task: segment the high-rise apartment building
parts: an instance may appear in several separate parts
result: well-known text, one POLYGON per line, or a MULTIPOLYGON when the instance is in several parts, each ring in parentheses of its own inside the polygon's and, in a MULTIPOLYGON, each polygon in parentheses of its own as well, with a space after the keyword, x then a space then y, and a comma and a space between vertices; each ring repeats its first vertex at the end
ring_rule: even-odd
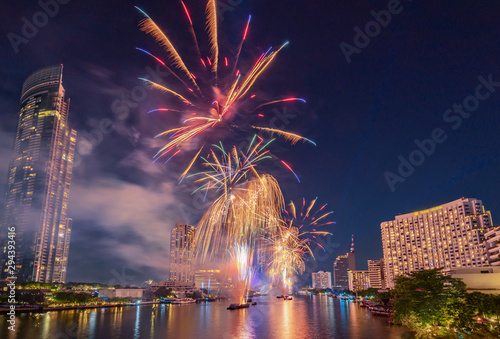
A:
POLYGON ((312 273, 312 287, 316 289, 327 289, 332 287, 331 280, 331 272, 330 272, 318 271, 320 272, 312 273))
POLYGON ((355 270, 355 262, 354 241, 352 235, 352 240, 350 253, 343 255, 337 257, 335 261, 333 266, 334 278, 334 288, 342 290, 346 290, 349 289, 348 271, 351 270, 351 271, 355 270))
POLYGON ((193 244, 195 228, 189 225, 181 223, 177 223, 171 234, 170 263, 170 281, 184 282, 195 284, 194 267, 194 249, 193 244))
POLYGON ((369 272, 366 270, 352 270, 348 271, 348 288, 350 291, 357 292, 368 289, 370 287, 369 272))
POLYGON ((368 260, 368 271, 369 277, 370 287, 379 289, 383 289, 386 288, 384 272, 384 260, 383 258, 379 260, 368 260))
POLYGON ((62 85, 63 65, 40 69, 30 75, 23 85, 20 103, 20 110, 12 160, 9 168, 5 199, 4 213, 1 221, 2 255, 0 260, 2 277, 8 276, 7 246, 7 229, 14 227, 16 247, 15 264, 17 279, 21 281, 52 282, 65 282, 72 222, 67 216, 68 203, 76 139, 76 132, 68 126, 69 99, 65 100, 65 91, 62 85))
POLYGON ((500 266, 500 226, 497 226, 485 233, 485 248, 488 261, 490 266, 500 266))
POLYGON ((394 220, 381 223, 382 240, 385 264, 386 281, 389 287, 394 287, 394 280, 397 276, 424 269, 443 268, 447 269, 465 267, 480 267, 488 264, 484 246, 484 234, 492 224, 491 214, 485 210, 481 200, 469 198, 463 198, 425 210, 396 216, 394 220))

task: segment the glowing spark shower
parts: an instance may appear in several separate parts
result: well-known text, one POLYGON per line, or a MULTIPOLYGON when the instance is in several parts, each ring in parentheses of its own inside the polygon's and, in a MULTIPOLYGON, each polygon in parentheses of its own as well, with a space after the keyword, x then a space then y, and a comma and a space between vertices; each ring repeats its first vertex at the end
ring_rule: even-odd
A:
POLYGON ((310 247, 311 241, 322 248, 320 243, 314 240, 318 236, 332 235, 326 231, 317 231, 318 227, 334 224, 327 219, 333 212, 325 212, 326 204, 314 212, 314 207, 318 198, 314 198, 307 206, 304 198, 299 214, 294 203, 290 202, 288 209, 283 211, 283 219, 279 226, 275 227, 268 238, 268 249, 270 260, 268 267, 268 274, 276 285, 282 284, 284 290, 284 294, 291 293, 292 289, 294 275, 303 273, 305 267, 304 260, 308 253, 312 259, 315 259, 310 247))
POLYGON ((244 296, 250 285, 253 269, 254 250, 258 241, 265 232, 272 231, 276 228, 281 217, 281 212, 284 207, 284 200, 278 183, 275 178, 268 174, 259 174, 256 169, 257 163, 264 159, 271 157, 268 151, 263 151, 268 143, 263 145, 263 139, 256 142, 255 137, 245 153, 234 146, 227 152, 222 145, 215 145, 210 151, 210 158, 200 157, 204 161, 203 165, 208 168, 207 171, 194 174, 189 177, 200 177, 194 182, 200 185, 199 190, 213 191, 217 193, 218 197, 203 216, 198 224, 194 241, 198 259, 202 262, 208 258, 213 258, 217 256, 220 261, 231 262, 236 265, 237 273, 237 291, 240 302, 244 302, 244 296))

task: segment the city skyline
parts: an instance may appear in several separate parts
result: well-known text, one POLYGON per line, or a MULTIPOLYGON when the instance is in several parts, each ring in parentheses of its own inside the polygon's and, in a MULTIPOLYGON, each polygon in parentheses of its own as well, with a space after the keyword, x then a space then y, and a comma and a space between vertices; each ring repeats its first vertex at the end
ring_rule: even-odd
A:
MULTIPOLYGON (((498 87, 455 129, 458 116, 446 115, 454 120, 452 125, 443 120, 443 114, 472 95, 482 79, 496 82, 500 75, 494 56, 498 54, 498 46, 492 43, 498 31, 494 18, 497 5, 480 10, 467 4, 439 4, 403 3, 404 9, 367 47, 352 55, 349 65, 338 44, 345 42, 352 45, 356 26, 362 27, 373 18, 369 12, 381 10, 367 4, 332 4, 325 1, 311 6, 298 18, 295 14, 303 9, 297 4, 246 2, 224 12, 224 28, 242 26, 250 12, 258 22, 249 32, 250 56, 258 55, 270 45, 287 40, 291 42, 280 57, 280 63, 270 70, 269 77, 287 77, 286 94, 305 97, 305 106, 291 105, 278 109, 277 120, 316 141, 318 146, 295 145, 291 150, 277 149, 277 153, 286 157, 300 177, 301 184, 294 182, 295 178, 281 174, 278 179, 284 188, 286 200, 310 199, 318 195, 328 203, 337 224, 329 229, 334 235, 319 269, 330 272, 336 256, 348 252, 351 233, 356 233, 358 269, 366 268, 366 260, 382 257, 382 245, 370 246, 380 238, 380 223, 398 214, 421 210, 464 196, 481 198, 494 217, 500 213, 498 166, 498 139, 495 135, 500 97, 498 87), (428 139, 436 128, 444 129, 448 140, 427 148, 424 161, 405 178, 399 172, 400 157, 409 162, 409 155, 428 139), (405 182, 398 182, 393 193, 383 175, 388 171, 403 178, 405 182), (426 14, 437 11, 451 14, 438 20, 426 14), (458 16, 470 24, 467 28, 459 26, 452 18, 458 16), (419 48, 421 44, 440 52, 427 55, 419 48), (320 38, 324 29, 331 33, 327 42, 320 38), (330 13, 344 13, 332 22, 330 13), (267 22, 273 23, 272 33, 268 33, 267 22), (440 34, 433 34, 435 27, 440 27, 440 34), (460 35, 461 41, 447 38, 460 35)), ((17 54, 8 39, 4 38, 2 73, 5 80, 0 91, 2 107, 0 186, 4 187, 8 169, 5 160, 11 157, 22 83, 36 69, 59 63, 65 64, 65 87, 72 99, 70 122, 80 133, 69 210, 74 220, 68 280, 130 281, 145 276, 158 280, 167 279, 160 273, 166 262, 159 260, 159 253, 169 253, 169 245, 158 239, 167 239, 176 222, 195 224, 199 213, 206 207, 198 197, 184 197, 192 187, 176 185, 180 167, 173 162, 166 165, 150 162, 160 143, 152 137, 163 127, 177 123, 173 117, 146 113, 162 102, 156 94, 143 88, 136 78, 146 75, 162 79, 166 75, 134 48, 153 46, 136 27, 140 18, 131 6, 119 6, 111 1, 98 9, 72 2, 59 6, 58 13, 26 44, 19 44, 17 54), (85 31, 86 39, 79 40, 79 31, 85 31), (105 14, 109 10, 117 11, 114 17, 105 14), (100 267, 94 268, 96 260, 101 260, 100 267)), ((5 32, 22 33, 23 15, 30 20, 40 8, 35 4, 22 9, 9 3, 5 12, 12 13, 2 24, 5 32)), ((144 4, 149 13, 157 13, 159 21, 171 21, 175 30, 183 25, 165 12, 177 12, 177 5, 144 4)), ((486 96, 484 85, 478 93, 486 96)))

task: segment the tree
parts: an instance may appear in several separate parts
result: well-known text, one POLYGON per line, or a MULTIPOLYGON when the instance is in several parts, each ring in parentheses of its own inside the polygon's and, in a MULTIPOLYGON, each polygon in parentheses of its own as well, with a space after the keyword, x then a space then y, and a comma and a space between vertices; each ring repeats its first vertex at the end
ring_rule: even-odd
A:
POLYGON ((82 304, 80 303, 85 303, 89 301, 92 298, 90 294, 86 293, 63 292, 62 292, 58 292, 53 295, 53 299, 60 302, 77 303, 82 304))
POLYGON ((18 302, 21 303, 26 303, 32 305, 40 304, 44 302, 45 298, 44 299, 44 294, 41 292, 21 292, 17 297, 18 302))
POLYGON ((164 298, 173 297, 172 289, 166 289, 165 287, 161 287, 154 293, 157 298, 164 298))
POLYGON ((468 314, 460 313, 461 311, 466 309, 466 286, 461 279, 454 278, 444 275, 440 269, 416 271, 407 276, 400 276, 396 278, 395 285, 393 292, 395 300, 394 305, 395 314, 394 321, 400 321, 405 325, 416 330, 417 333, 430 332, 439 335, 446 335, 451 327, 461 330, 469 327, 471 319, 468 314), (459 317, 460 321, 456 322, 459 317))

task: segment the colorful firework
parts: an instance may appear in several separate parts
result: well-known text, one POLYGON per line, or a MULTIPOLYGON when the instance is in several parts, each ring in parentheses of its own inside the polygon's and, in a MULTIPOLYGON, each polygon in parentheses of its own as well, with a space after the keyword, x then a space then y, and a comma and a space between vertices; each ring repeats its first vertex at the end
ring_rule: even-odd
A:
POLYGON ((282 283, 284 288, 284 293, 290 293, 292 288, 294 275, 303 273, 304 269, 304 260, 308 253, 314 260, 314 256, 309 246, 312 241, 322 248, 322 244, 315 240, 318 236, 332 235, 325 231, 317 231, 318 227, 334 224, 334 222, 328 220, 328 216, 334 212, 325 212, 326 204, 316 210, 313 210, 318 198, 316 198, 307 204, 303 198, 300 213, 297 209, 294 203, 290 202, 288 206, 288 210, 283 210, 283 219, 281 224, 273 229, 268 236, 268 250, 270 259, 268 266, 268 273, 274 284, 282 283))
MULTIPOLYGON (((243 109, 242 104, 248 99, 254 99, 256 94, 250 94, 250 90, 263 73, 269 68, 279 53, 288 43, 288 41, 276 48, 271 47, 259 57, 251 67, 240 66, 245 70, 240 72, 239 64, 241 51, 249 32, 251 17, 250 15, 243 30, 242 38, 235 56, 231 58, 225 57, 221 59, 219 48, 218 21, 215 0, 208 0, 206 7, 206 28, 210 50, 205 62, 199 47, 191 16, 186 5, 181 1, 184 10, 196 50, 199 55, 200 65, 193 65, 193 69, 200 72, 199 78, 190 70, 184 60, 167 35, 146 12, 136 7, 144 16, 139 25, 140 29, 155 39, 167 54, 167 63, 144 49, 137 49, 154 58, 156 62, 173 74, 183 89, 175 90, 169 85, 163 85, 147 79, 140 78, 150 86, 171 96, 179 101, 180 109, 163 108, 152 111, 161 111, 182 112, 190 116, 183 121, 182 126, 165 131, 156 137, 169 136, 169 141, 158 152, 155 156, 155 160, 173 153, 185 143, 192 142, 194 137, 201 136, 206 139, 210 131, 217 127, 224 129, 241 128, 235 124, 235 116, 254 113, 257 109, 277 103, 296 102, 306 102, 301 98, 292 97, 260 103, 253 109, 243 109), (219 63, 231 67, 219 67, 219 63)), ((260 126, 249 125, 240 127, 258 129, 273 133, 292 142, 303 141, 314 144, 314 142, 297 134, 278 129, 273 129, 260 126)), ((194 159, 180 178, 182 179, 194 162, 194 159)), ((263 117, 262 113, 258 113, 257 117, 263 117)))
POLYGON ((230 151, 226 151, 221 145, 214 145, 207 157, 200 157, 203 161, 203 166, 207 167, 206 171, 193 174, 189 177, 197 178, 194 183, 200 186, 194 191, 203 190, 207 194, 210 190, 220 194, 199 222, 196 234, 196 242, 203 245, 198 247, 202 258, 213 255, 217 252, 223 251, 237 243, 244 243, 253 244, 262 231, 274 226, 281 217, 281 212, 284 206, 284 200, 278 182, 270 174, 259 174, 256 168, 260 161, 272 157, 266 147, 272 140, 263 145, 263 140, 256 141, 254 137, 245 153, 234 146, 230 151))
POLYGON ((299 236, 301 239, 305 239, 310 243, 311 241, 322 247, 315 239, 319 236, 333 235, 329 232, 318 229, 323 226, 331 225, 335 223, 327 218, 334 212, 332 211, 325 211, 328 204, 324 204, 319 208, 315 210, 315 208, 318 197, 317 197, 307 204, 305 198, 302 199, 302 203, 299 211, 293 200, 288 204, 288 208, 284 210, 284 218, 287 224, 291 227, 292 225, 298 228, 299 232, 299 236))
POLYGON ((271 157, 267 150, 262 152, 269 143, 263 145, 263 139, 255 143, 255 137, 245 153, 234 146, 228 153, 222 146, 216 146, 212 149, 207 157, 200 157, 204 161, 203 165, 208 168, 207 171, 193 174, 192 177, 200 176, 195 181, 201 190, 218 192, 218 197, 203 216, 197 226, 194 240, 197 251, 196 256, 200 261, 217 256, 220 261, 232 263, 237 271, 237 280, 235 284, 240 302, 244 302, 244 296, 249 288, 254 269, 253 260, 257 241, 265 231, 270 230, 277 226, 284 204, 284 200, 278 182, 271 175, 258 173, 256 169, 257 163, 262 160, 271 157))
POLYGON ((206 171, 193 174, 187 177, 193 177, 202 176, 202 178, 195 180, 197 184, 203 183, 193 193, 203 189, 206 193, 211 189, 222 190, 229 186, 234 186, 247 179, 249 174, 258 175, 255 169, 260 161, 273 158, 278 160, 298 179, 297 175, 289 165, 272 154, 267 148, 276 139, 271 139, 266 142, 260 136, 254 135, 249 144, 245 153, 234 146, 230 151, 226 151, 222 143, 211 145, 213 146, 206 157, 200 157, 203 161, 203 166, 207 168, 206 171), (221 153, 219 158, 217 153, 221 153))
POLYGON ((295 227, 283 224, 278 227, 268 237, 268 250, 270 259, 268 266, 268 274, 272 280, 273 284, 278 285, 282 283, 284 290, 284 294, 291 293, 293 282, 293 276, 297 274, 302 274, 305 269, 304 259, 307 253, 312 254, 306 240, 299 239, 299 230, 295 227))

